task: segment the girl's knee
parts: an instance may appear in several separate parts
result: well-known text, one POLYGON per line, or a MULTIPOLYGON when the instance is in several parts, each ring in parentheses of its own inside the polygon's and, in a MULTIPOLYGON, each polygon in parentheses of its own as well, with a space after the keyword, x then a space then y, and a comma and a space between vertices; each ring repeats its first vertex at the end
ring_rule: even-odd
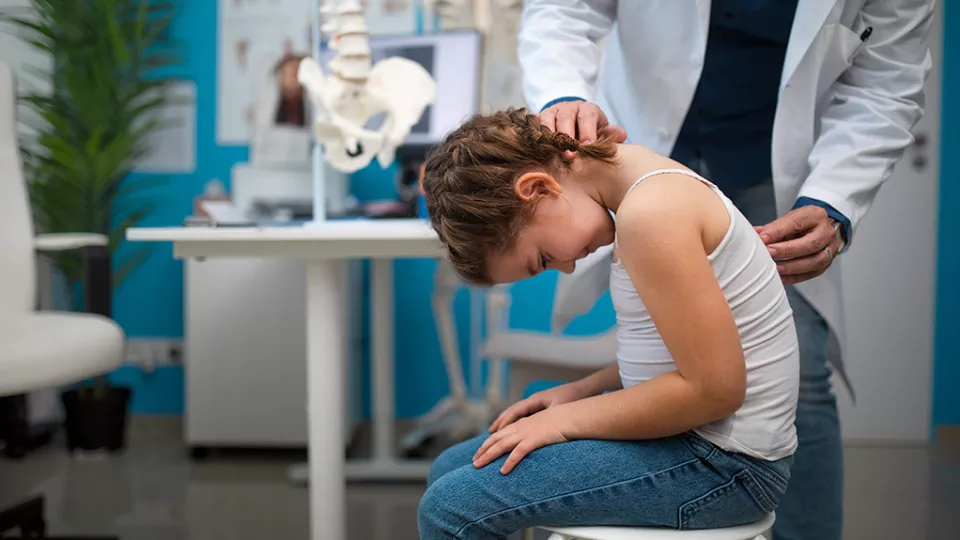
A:
POLYGON ((433 486, 438 479, 466 464, 458 453, 454 451, 454 448, 449 448, 438 456, 431 466, 428 476, 427 483, 428 487, 433 486))
POLYGON ((484 519, 502 510, 503 499, 494 495, 489 475, 499 475, 498 470, 486 471, 475 469, 472 464, 438 476, 429 487, 419 503, 418 517, 421 539, 426 540, 475 537, 478 532, 485 534, 484 538, 491 537, 490 524, 484 519))
POLYGON ((418 509, 418 526, 421 539, 426 540, 445 538, 455 538, 459 528, 460 518, 454 506, 457 500, 454 484, 447 479, 443 479, 441 475, 433 479, 434 470, 431 470, 431 482, 426 492, 420 501, 418 509))
POLYGON ((453 446, 444 451, 433 463, 428 475, 428 486, 431 486, 441 477, 461 467, 468 465, 472 465, 473 457, 487 436, 483 436, 466 441, 453 446))

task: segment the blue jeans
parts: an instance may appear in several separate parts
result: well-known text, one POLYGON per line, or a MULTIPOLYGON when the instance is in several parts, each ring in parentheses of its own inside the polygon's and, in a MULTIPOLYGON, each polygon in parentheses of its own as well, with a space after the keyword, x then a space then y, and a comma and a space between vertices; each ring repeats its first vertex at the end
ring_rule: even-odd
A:
MULTIPOLYGON (((838 411, 830 377, 831 371, 827 364, 826 353, 829 331, 826 322, 808 302, 790 285, 785 288, 794 314, 800 350, 800 385, 796 424, 798 444, 788 489, 780 503, 774 528, 774 540, 841 540, 843 520, 843 458, 838 411)), ((733 194, 731 200, 754 225, 763 225, 777 218, 772 182, 765 182, 733 194)))
POLYGON ((433 463, 428 488, 419 507, 420 540, 461 539, 467 540, 500 539, 513 532, 534 526, 611 525, 662 527, 686 529, 716 528, 754 522, 775 509, 786 489, 792 458, 769 462, 726 451, 691 433, 658 440, 638 441, 581 440, 545 447, 532 452, 508 476, 499 473, 506 456, 479 470, 470 461, 486 436, 475 438, 448 449, 433 463))

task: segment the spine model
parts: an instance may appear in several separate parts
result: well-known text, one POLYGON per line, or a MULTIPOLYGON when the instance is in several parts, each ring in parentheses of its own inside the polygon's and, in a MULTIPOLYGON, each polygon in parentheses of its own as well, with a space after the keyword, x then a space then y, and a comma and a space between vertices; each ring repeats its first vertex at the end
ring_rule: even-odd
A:
POLYGON ((393 161, 395 152, 436 96, 436 85, 430 74, 418 64, 405 58, 391 57, 372 63, 368 29, 365 23, 363 7, 358 0, 327 0, 321 8, 321 14, 327 21, 321 28, 335 54, 328 66, 330 74, 325 74, 318 63, 311 58, 302 59, 297 77, 306 90, 314 109, 313 130, 316 138, 324 146, 324 156, 331 166, 343 172, 353 172, 367 166, 375 156, 384 168, 393 161), (377 131, 365 128, 371 118, 382 114, 384 119, 377 131))

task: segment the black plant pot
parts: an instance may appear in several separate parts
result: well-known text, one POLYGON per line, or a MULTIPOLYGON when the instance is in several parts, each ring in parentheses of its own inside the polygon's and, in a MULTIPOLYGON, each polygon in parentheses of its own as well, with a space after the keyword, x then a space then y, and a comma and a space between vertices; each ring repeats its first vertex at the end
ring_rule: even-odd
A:
POLYGON ((114 453, 125 448, 128 409, 131 393, 129 388, 111 386, 94 391, 88 388, 66 391, 61 394, 65 415, 65 428, 67 439, 68 451, 106 449, 114 453))

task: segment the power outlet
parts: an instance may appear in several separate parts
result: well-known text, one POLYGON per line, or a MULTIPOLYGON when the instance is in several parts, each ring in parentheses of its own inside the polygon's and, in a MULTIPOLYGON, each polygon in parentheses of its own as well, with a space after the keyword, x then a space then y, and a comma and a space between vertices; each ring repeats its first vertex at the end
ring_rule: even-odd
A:
POLYGON ((180 364, 183 360, 183 341, 178 339, 154 338, 133 338, 128 341, 126 346, 125 363, 129 365, 137 365, 147 372, 151 372, 156 366, 163 365, 180 364))

